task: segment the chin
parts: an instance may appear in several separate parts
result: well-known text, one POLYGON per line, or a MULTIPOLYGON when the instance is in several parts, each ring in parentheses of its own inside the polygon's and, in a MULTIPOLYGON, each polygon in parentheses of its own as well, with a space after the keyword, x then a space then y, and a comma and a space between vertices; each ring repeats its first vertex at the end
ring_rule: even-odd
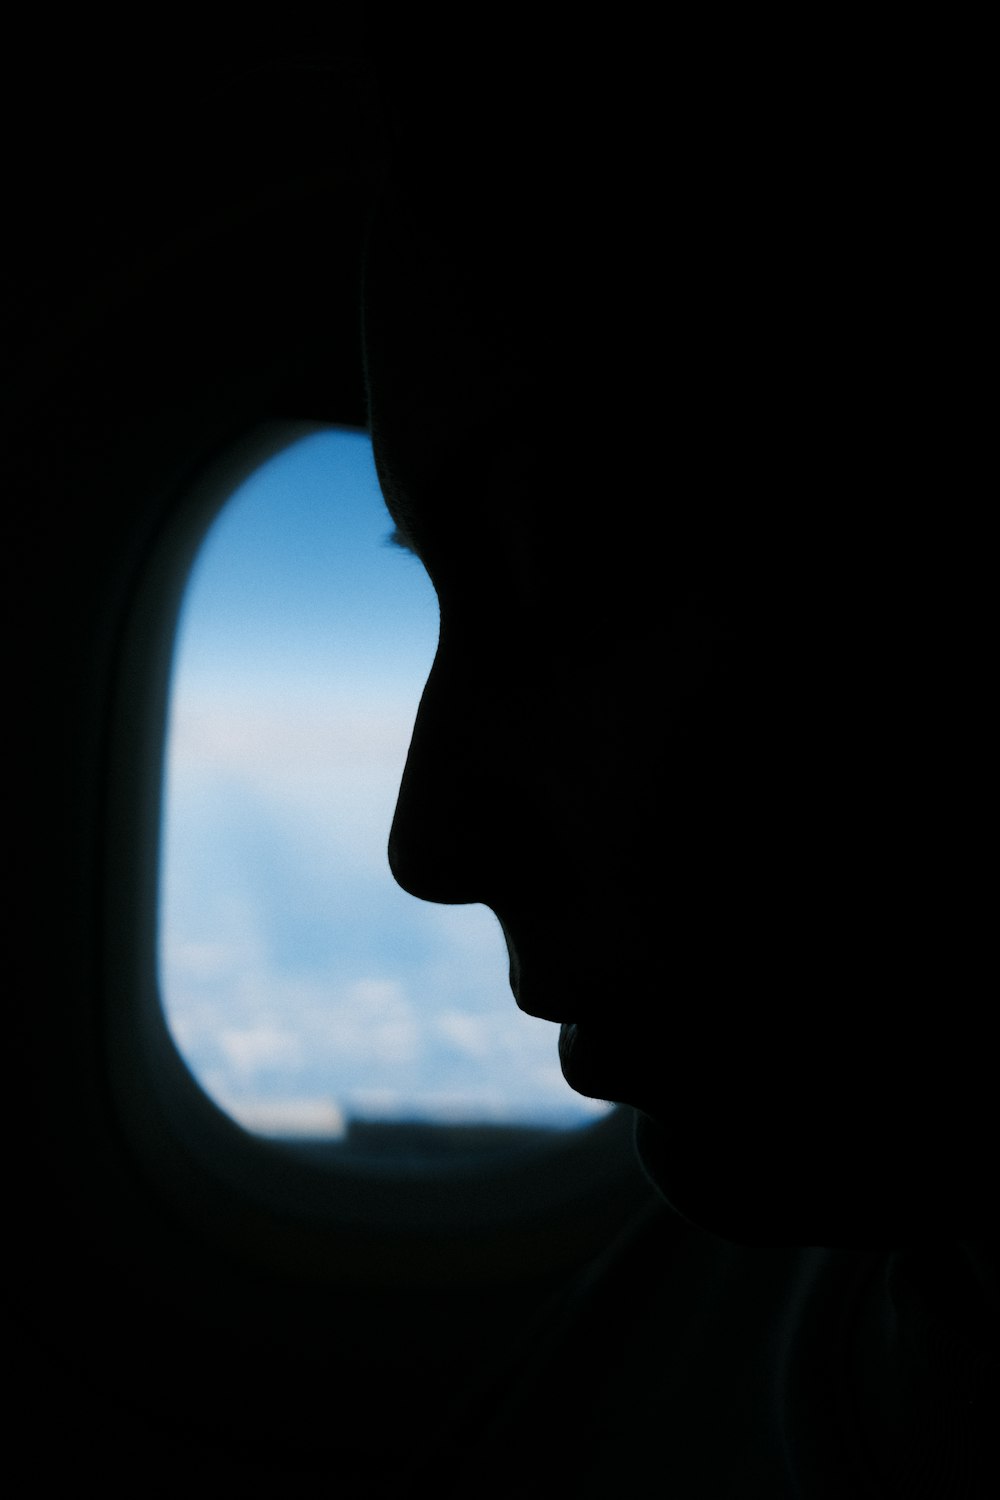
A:
POLYGON ((561 1024, 559 1040, 559 1061, 565 1081, 577 1093, 612 1104, 621 1104, 644 1110, 650 1106, 655 1087, 645 1074, 644 1060, 631 1029, 622 1032, 600 1020, 561 1024))

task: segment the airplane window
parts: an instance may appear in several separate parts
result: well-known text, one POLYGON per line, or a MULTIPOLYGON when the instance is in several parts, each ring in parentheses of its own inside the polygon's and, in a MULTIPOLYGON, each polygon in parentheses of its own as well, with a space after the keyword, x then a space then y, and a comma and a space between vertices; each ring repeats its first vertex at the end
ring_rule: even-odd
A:
POLYGON ((527 1125, 571 1130, 607 1113, 610 1107, 573 1094, 558 1067, 555 1028, 518 1012, 507 985, 507 956, 499 924, 485 906, 438 906, 417 901, 394 885, 385 846, 415 713, 436 645, 438 607, 420 562, 386 540, 392 527, 378 488, 370 442, 363 432, 330 428, 297 440, 254 471, 224 506, 201 546, 182 603, 171 682, 161 856, 158 963, 165 1018, 178 1049, 204 1091, 244 1128, 265 1137, 338 1139, 355 1122, 527 1125))

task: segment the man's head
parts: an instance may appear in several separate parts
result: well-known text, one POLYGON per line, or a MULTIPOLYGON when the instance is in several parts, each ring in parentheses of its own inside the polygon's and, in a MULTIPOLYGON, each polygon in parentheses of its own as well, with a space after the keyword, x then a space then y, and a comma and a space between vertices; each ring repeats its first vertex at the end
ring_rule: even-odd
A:
POLYGON ((942 605, 924 570, 947 539, 909 507, 917 464, 897 443, 914 437, 911 373, 898 366, 876 422, 870 352, 885 343, 884 316, 864 269, 836 287, 837 257, 802 235, 801 217, 817 210, 788 164, 771 160, 764 203, 740 180, 707 218, 705 191, 671 194, 651 169, 655 149, 625 159, 611 131, 606 159, 509 140, 505 154, 470 125, 460 149, 401 152, 373 227, 366 269, 366 341, 373 441, 388 508, 429 571, 441 604, 441 642, 418 715, 389 845, 395 878, 421 899, 488 904, 504 925, 517 1004, 561 1026, 562 1069, 574 1089, 637 1108, 643 1155, 668 1199, 701 1226, 748 1243, 866 1243, 921 1236, 938 1215, 961 1216, 975 1187, 952 1148, 981 1127, 985 1112, 960 1035, 941 1026, 942 1008, 969 1001, 959 937, 968 914, 941 862, 964 857, 949 816, 942 722, 959 707, 941 648, 942 605))

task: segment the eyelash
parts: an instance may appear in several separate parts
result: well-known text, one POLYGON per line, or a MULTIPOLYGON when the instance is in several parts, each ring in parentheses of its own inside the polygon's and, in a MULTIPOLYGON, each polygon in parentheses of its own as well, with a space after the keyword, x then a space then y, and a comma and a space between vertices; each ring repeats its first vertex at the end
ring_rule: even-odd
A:
POLYGON ((397 547, 410 555, 415 555, 412 548, 409 543, 401 534, 398 528, 394 528, 386 534, 383 540, 385 545, 397 547))

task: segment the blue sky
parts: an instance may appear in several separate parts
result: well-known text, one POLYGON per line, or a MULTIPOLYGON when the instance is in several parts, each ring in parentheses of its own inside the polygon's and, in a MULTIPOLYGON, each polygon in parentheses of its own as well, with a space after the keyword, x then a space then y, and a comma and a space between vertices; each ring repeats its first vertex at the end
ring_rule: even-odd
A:
POLYGON ((607 1108, 571 1092, 558 1069, 556 1027, 519 1013, 508 988, 506 948, 495 916, 482 906, 443 907, 417 901, 393 883, 384 851, 412 724, 437 640, 437 600, 419 561, 386 541, 392 523, 381 499, 367 435, 331 429, 300 440, 259 468, 231 497, 206 537, 188 583, 175 648, 162 837, 159 966, 166 1020, 187 1063, 206 1091, 244 1125, 265 1134, 337 1134, 351 1117, 546 1123, 569 1128, 592 1120, 607 1108))

